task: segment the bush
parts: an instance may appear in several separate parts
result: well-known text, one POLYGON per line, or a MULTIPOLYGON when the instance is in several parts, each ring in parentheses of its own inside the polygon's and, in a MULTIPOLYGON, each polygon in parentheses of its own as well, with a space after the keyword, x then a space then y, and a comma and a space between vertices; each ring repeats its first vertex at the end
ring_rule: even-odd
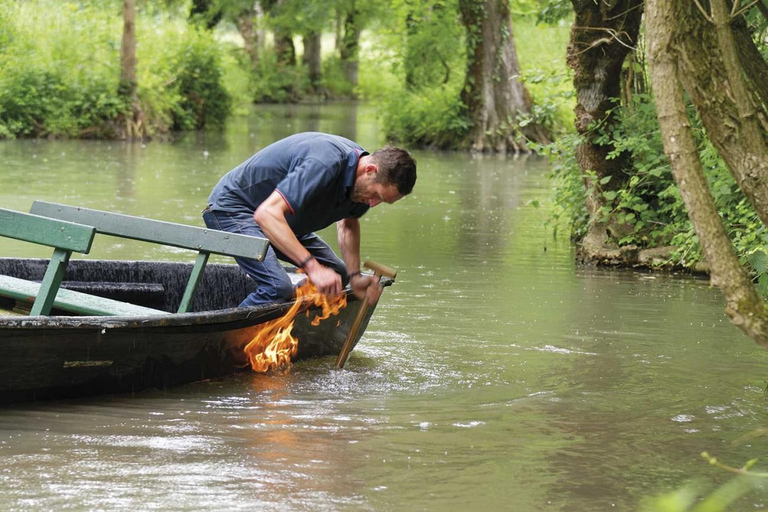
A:
POLYGON ((388 137, 393 140, 422 146, 438 148, 450 148, 455 146, 456 141, 464 139, 470 127, 464 107, 459 98, 459 93, 455 88, 441 87, 428 91, 405 93, 390 96, 383 108, 382 122, 388 137))
POLYGON ((230 96, 223 86, 220 52, 219 48, 210 38, 199 32, 191 31, 188 43, 183 45, 177 58, 178 66, 176 86, 180 100, 173 108, 174 119, 173 128, 179 130, 203 129, 207 126, 219 126, 223 125, 231 109, 231 101, 230 96))
POLYGON ((272 51, 265 51, 260 56, 256 71, 252 76, 250 87, 252 100, 258 103, 282 103, 298 101, 302 91, 306 91, 309 87, 309 81, 308 74, 305 68, 301 66, 278 66, 276 54, 272 51))

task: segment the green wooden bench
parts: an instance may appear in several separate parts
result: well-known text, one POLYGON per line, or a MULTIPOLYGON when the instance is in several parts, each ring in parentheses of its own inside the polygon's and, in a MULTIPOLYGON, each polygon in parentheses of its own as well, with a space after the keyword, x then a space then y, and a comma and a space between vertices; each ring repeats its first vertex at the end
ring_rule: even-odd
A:
POLYGON ((72 252, 87 254, 91 248, 96 229, 91 226, 0 208, 0 236, 53 247, 54 251, 41 284, 0 274, 0 295, 22 301, 33 302, 30 315, 48 315, 53 307, 71 312, 94 315, 119 315, 140 316, 162 314, 167 314, 161 311, 63 289, 60 288, 72 252))
POLYGON ((8 237, 55 248, 51 258, 42 282, 38 287, 30 313, 32 315, 48 315, 58 291, 71 255, 73 251, 87 254, 90 250, 95 233, 95 228, 85 225, 60 221, 7 209, 0 209, 0 236, 8 237))
POLYGON ((36 215, 94 226, 97 233, 198 251, 198 255, 182 298, 178 312, 183 313, 190 310, 210 254, 217 254, 229 256, 255 259, 261 262, 264 258, 270 242, 266 239, 191 226, 108 212, 41 201, 34 201, 30 212, 36 215))

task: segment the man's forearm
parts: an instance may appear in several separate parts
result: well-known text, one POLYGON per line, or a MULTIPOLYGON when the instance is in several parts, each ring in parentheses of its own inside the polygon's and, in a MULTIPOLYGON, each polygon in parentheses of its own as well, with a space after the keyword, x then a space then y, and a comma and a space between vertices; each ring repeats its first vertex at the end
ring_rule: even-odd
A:
POLYGON ((337 238, 344 262, 348 272, 354 272, 360 270, 360 227, 358 219, 345 219, 337 223, 337 238))
POLYGON ((254 219, 264 234, 269 240, 272 245, 286 256, 297 264, 304 262, 310 254, 308 250, 300 243, 288 224, 285 218, 285 212, 286 204, 279 194, 273 193, 254 213, 254 219))

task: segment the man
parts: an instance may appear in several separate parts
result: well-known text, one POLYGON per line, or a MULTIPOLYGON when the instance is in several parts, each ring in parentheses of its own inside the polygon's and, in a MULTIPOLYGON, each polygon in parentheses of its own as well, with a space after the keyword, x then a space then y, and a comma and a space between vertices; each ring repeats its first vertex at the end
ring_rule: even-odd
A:
POLYGON ((381 293, 381 286, 371 277, 360 274, 360 218, 370 208, 384 202, 392 204, 411 192, 416 180, 416 163, 408 152, 389 145, 370 155, 358 144, 339 136, 310 132, 293 135, 267 146, 224 176, 213 189, 202 217, 209 228, 268 238, 271 244, 263 263, 250 259, 236 258, 237 263, 259 286, 241 303, 241 307, 285 301, 293 296, 293 288, 289 277, 277 259, 293 263, 304 270, 319 292, 328 295, 340 294, 348 281, 356 297, 362 299, 369 287, 371 305, 375 304, 381 293), (314 231, 327 227, 337 221, 337 234, 343 262, 314 231))

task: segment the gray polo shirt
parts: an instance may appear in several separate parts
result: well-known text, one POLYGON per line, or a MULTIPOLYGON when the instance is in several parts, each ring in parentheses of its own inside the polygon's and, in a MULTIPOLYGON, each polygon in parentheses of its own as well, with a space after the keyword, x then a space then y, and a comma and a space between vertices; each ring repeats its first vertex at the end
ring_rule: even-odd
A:
POLYGON ((360 156, 368 154, 361 146, 343 137, 315 132, 308 132, 293 135, 271 144, 222 177, 208 198, 211 209, 230 212, 253 212, 275 189, 282 195, 291 210, 286 219, 293 232, 300 236, 319 230, 341 219, 362 216, 369 208, 366 204, 353 202, 350 197, 360 156))

